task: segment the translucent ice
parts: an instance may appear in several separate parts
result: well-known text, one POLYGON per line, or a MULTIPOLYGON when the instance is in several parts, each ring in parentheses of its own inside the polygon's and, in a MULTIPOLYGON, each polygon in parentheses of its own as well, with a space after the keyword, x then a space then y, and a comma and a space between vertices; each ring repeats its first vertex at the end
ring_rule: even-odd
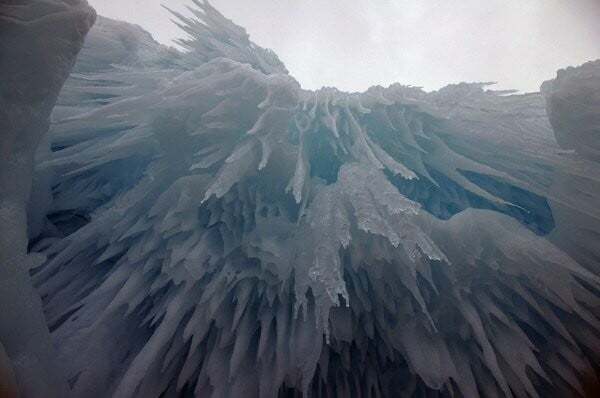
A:
POLYGON ((579 77, 591 88, 600 75, 594 65, 566 72, 544 88, 550 118, 542 94, 510 95, 485 89, 486 84, 457 84, 430 93, 398 84, 350 94, 332 88, 304 91, 273 53, 250 42, 246 33, 205 2, 194 1, 193 19, 174 14, 189 37, 181 42, 186 52, 160 47, 141 29, 103 18, 97 25, 58 101, 47 147, 39 152, 36 173, 48 177, 53 196, 42 231, 31 246, 48 260, 34 271, 34 280, 43 299, 49 325, 76 396, 274 396, 299 393, 309 396, 522 396, 581 395, 581 382, 599 362, 598 353, 598 208, 600 171, 594 148, 595 108, 581 107, 583 125, 573 129, 562 99, 572 96, 586 104, 597 97, 580 94, 579 77))

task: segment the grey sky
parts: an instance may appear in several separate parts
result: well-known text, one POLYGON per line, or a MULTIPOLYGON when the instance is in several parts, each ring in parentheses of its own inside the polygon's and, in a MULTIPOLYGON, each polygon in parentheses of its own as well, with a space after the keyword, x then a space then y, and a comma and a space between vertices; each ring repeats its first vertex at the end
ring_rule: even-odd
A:
MULTIPOLYGON (((361 91, 375 84, 388 85, 394 82, 422 86, 429 91, 448 84, 463 81, 498 81, 497 89, 513 88, 525 91, 537 91, 541 82, 553 77, 557 69, 600 58, 600 0, 302 0, 211 0, 211 4, 236 23, 245 27, 253 41, 262 46, 273 49, 304 88, 314 89, 327 85, 350 91, 361 91)), ((101 15, 133 22, 149 30, 158 41, 169 44, 172 39, 183 35, 170 21, 170 15, 161 7, 161 3, 180 11, 187 0, 88 0, 101 15)))

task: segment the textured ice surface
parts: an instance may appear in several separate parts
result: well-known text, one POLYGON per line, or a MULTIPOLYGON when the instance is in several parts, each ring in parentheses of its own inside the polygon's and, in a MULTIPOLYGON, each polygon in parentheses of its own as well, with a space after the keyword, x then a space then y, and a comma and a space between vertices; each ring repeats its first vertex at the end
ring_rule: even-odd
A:
POLYGON ((598 344, 598 211, 600 168, 593 146, 597 95, 578 95, 576 75, 582 74, 588 88, 600 79, 596 64, 567 72, 545 88, 550 118, 542 94, 517 95, 486 90, 486 84, 458 84, 430 93, 408 86, 373 87, 363 93, 345 93, 332 88, 304 91, 273 53, 250 42, 248 36, 205 2, 194 2, 195 19, 178 18, 190 38, 182 42, 185 53, 161 47, 139 28, 100 18, 59 98, 47 148, 38 150, 37 174, 49 177, 53 200, 31 248, 49 259, 34 271, 34 280, 42 296, 50 328, 75 396, 151 397, 156 396, 271 397, 301 393, 307 396, 567 396, 583 394, 581 383, 600 362, 598 344), (571 120, 562 99, 572 94, 587 117, 571 120))
MULTIPOLYGON (((0 311, 0 396, 13 397, 17 389, 24 397, 61 396, 67 393, 66 378, 58 368, 39 296, 31 282, 28 270, 46 260, 41 255, 28 255, 27 204, 32 185, 35 148, 49 128, 51 112, 61 87, 74 64, 76 55, 82 46, 84 37, 94 21, 95 14, 85 1, 28 1, 10 0, 0 3, 0 311)), ((33 192, 29 232, 37 230, 52 199, 49 190, 45 191, 45 175, 41 172, 34 181, 36 187, 33 192)))
POLYGON ((600 59, 577 67, 559 71, 555 80, 544 83, 542 90, 547 100, 547 109, 557 141, 562 148, 569 151, 577 161, 576 169, 561 169, 555 174, 552 187, 553 197, 550 202, 554 216, 557 222, 557 228, 552 232, 551 239, 559 245, 583 265, 598 274, 600 267, 599 245, 597 231, 600 231, 600 207, 598 196, 600 189, 600 173, 599 169, 600 159, 600 59))

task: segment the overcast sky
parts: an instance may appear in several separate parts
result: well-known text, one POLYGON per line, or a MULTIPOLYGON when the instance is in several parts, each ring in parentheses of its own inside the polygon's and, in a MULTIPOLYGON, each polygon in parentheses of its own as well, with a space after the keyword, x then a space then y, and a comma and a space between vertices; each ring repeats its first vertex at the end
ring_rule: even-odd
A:
MULTIPOLYGON (((420 86, 430 91, 460 81, 498 81, 497 89, 513 88, 523 91, 537 91, 541 82, 553 77, 557 69, 600 58, 600 0, 211 0, 211 4, 236 23, 245 27, 254 42, 275 51, 293 76, 308 90, 327 85, 350 91, 362 91, 372 85, 388 85, 395 82, 420 86)), ((171 44, 171 40, 184 35, 170 21, 170 15, 160 4, 182 11, 187 0, 88 0, 101 15, 133 22, 150 31, 158 42, 171 44)))

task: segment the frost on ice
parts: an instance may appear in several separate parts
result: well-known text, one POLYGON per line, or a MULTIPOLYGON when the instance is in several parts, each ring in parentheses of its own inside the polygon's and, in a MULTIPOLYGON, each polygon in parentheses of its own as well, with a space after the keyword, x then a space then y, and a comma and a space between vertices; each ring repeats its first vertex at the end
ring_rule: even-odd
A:
POLYGON ((600 63, 596 62, 562 72, 539 93, 520 95, 486 90, 486 84, 458 84, 431 93, 398 84, 350 94, 332 88, 304 91, 273 53, 250 42, 246 33, 205 2, 194 1, 193 19, 174 14, 189 38, 181 41, 184 53, 161 46, 140 28, 99 17, 57 103, 46 149, 39 149, 35 173, 46 179, 46 192, 54 198, 46 214, 36 215, 40 230, 31 239, 32 251, 48 257, 33 273, 61 363, 76 396, 150 397, 155 396, 239 397, 316 396, 583 396, 582 383, 600 363, 599 292, 600 174, 598 134, 600 63), (572 102, 582 117, 573 117, 572 102))

